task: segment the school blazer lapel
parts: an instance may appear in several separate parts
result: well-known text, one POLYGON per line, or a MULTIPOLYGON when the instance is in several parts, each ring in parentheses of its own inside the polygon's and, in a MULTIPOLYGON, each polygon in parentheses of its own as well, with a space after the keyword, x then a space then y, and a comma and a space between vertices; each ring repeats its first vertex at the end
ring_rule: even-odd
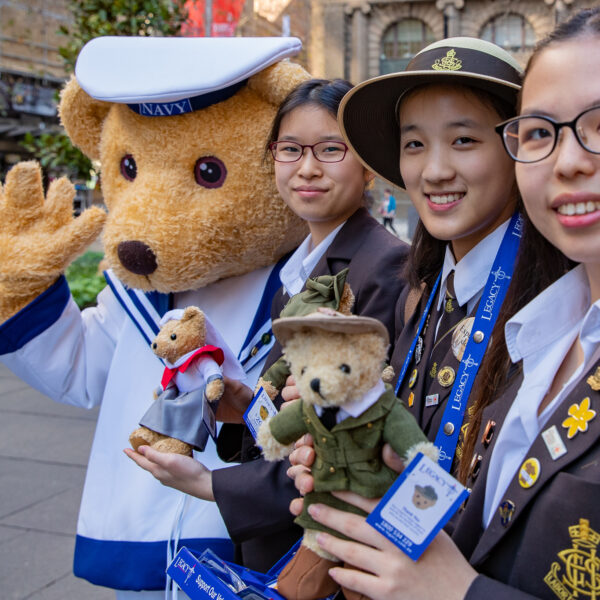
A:
POLYGON ((454 355, 449 345, 447 351, 443 357, 435 366, 435 377, 431 377, 432 374, 433 364, 429 364, 429 371, 424 374, 426 379, 429 379, 428 394, 430 396, 437 394, 438 398, 436 404, 429 406, 426 405, 426 399, 423 400, 424 404, 423 411, 423 426, 424 430, 428 431, 435 417, 436 424, 441 421, 446 405, 448 399, 452 390, 452 385, 445 387, 441 386, 436 374, 444 367, 448 367, 453 368, 455 375, 458 371, 460 364, 454 355))
POLYGON ((317 264, 309 276, 314 277, 322 275, 335 275, 348 266, 354 256, 366 238, 365 234, 365 228, 370 228, 376 223, 369 215, 367 210, 363 206, 350 216, 317 264))
POLYGON ((483 510, 487 478, 490 460, 499 431, 512 402, 522 382, 522 374, 518 374, 508 385, 506 392, 494 402, 485 408, 482 414, 481 424, 471 463, 472 470, 465 485, 472 490, 463 510, 459 513, 459 517, 452 535, 453 539, 464 555, 469 559, 483 532, 483 510), (484 443, 482 437, 488 425, 492 428, 492 436, 489 444, 484 443))
POLYGON ((504 497, 510 500, 516 505, 512 518, 506 526, 502 525, 500 514, 496 511, 488 527, 484 532, 472 555, 470 563, 475 566, 486 558, 490 552, 509 531, 514 528, 524 510, 544 488, 546 483, 556 474, 581 456, 597 443, 600 436, 600 391, 594 390, 587 381, 599 368, 600 360, 583 377, 581 381, 568 396, 564 399, 544 426, 542 431, 547 431, 551 426, 556 426, 567 449, 567 453, 555 460, 552 459, 540 432, 527 453, 526 458, 536 458, 541 464, 539 477, 531 487, 525 489, 519 482, 519 473, 517 473, 509 485, 504 497), (562 424, 569 416, 569 407, 580 404, 585 398, 590 398, 590 408, 596 411, 596 417, 589 421, 587 431, 578 431, 571 439, 567 439, 567 430, 562 424))

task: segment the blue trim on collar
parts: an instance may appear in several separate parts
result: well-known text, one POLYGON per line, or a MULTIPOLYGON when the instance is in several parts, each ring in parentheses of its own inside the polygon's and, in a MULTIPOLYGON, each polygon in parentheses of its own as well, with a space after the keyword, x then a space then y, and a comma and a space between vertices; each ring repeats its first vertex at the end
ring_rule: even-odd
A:
POLYGON ((155 309, 160 316, 163 317, 165 313, 172 309, 173 299, 172 294, 166 294, 155 291, 145 293, 148 299, 155 309))
POLYGON ((143 116, 156 117, 174 116, 184 114, 203 109, 226 100, 233 96, 249 81, 246 79, 227 87, 212 92, 178 100, 173 102, 166 102, 128 103, 127 106, 136 113, 143 116))
MULTIPOLYGON (((165 570, 167 541, 147 542, 113 541, 99 540, 77 535, 75 545, 74 572, 75 576, 83 578, 96 585, 125 590, 164 590, 166 585, 165 570)), ((221 538, 211 538, 197 539, 193 538, 179 540, 179 547, 186 546, 195 552, 200 553, 209 548, 224 560, 233 561, 233 545, 230 540, 221 538)))
MULTIPOLYGON (((241 359, 242 355, 247 349, 248 346, 258 332, 271 318, 271 307, 275 293, 281 286, 279 275, 282 268, 289 258, 289 253, 278 261, 274 266, 269 276, 264 289, 261 300, 246 338, 238 355, 238 359, 244 364, 252 357, 247 357, 243 360, 241 359)), ((271 327, 265 334, 269 334, 269 342, 273 338, 271 327)), ((258 350, 265 344, 261 339, 256 346, 258 350)))
MULTIPOLYGON (((143 319, 151 330, 155 337, 161 327, 148 313, 140 301, 137 295, 144 292, 125 288, 125 292, 130 299, 139 314, 134 315, 120 293, 112 279, 111 274, 104 270, 104 277, 116 299, 132 321, 149 346, 153 338, 150 339, 139 322, 139 319, 143 319)), ((157 359, 164 363, 158 356, 157 359)))
POLYGON ((70 297, 70 292, 65 276, 60 276, 57 281, 20 311, 14 315, 0 326, 0 355, 16 352, 55 323, 63 313, 70 297))

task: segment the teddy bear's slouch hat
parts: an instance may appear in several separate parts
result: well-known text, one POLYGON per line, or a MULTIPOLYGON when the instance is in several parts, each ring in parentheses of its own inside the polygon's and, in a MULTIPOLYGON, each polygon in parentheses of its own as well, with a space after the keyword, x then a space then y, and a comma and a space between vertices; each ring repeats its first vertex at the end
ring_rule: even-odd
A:
POLYGON ((379 320, 369 317, 354 315, 345 315, 334 310, 322 307, 315 312, 305 316, 289 317, 280 318, 273 321, 272 328, 277 339, 283 346, 296 333, 305 329, 318 329, 331 332, 355 334, 362 333, 374 333, 380 336, 387 344, 389 340, 389 335, 386 327, 379 320))

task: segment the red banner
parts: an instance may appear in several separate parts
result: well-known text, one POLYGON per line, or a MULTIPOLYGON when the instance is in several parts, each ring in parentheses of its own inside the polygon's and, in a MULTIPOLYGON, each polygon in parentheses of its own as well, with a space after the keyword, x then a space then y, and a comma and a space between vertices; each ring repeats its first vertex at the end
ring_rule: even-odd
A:
POLYGON ((188 11, 188 18, 182 27, 182 35, 193 37, 201 37, 205 36, 205 17, 206 1, 212 1, 212 20, 211 35, 214 37, 231 37, 235 34, 235 29, 239 21, 244 4, 244 0, 187 0, 186 7, 188 11))

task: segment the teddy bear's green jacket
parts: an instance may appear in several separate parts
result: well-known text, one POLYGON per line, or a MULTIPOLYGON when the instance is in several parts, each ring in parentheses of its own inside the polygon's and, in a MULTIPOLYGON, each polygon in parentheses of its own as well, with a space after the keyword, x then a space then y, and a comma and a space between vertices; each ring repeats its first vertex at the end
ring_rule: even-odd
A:
POLYGON ((321 502, 356 513, 365 514, 358 509, 331 496, 330 491, 350 490, 370 498, 381 497, 397 477, 397 473, 388 468, 381 460, 381 449, 387 441, 402 458, 416 444, 429 442, 413 417, 395 396, 391 388, 386 385, 386 390, 375 403, 358 417, 349 417, 337 424, 329 431, 323 426, 312 405, 301 401, 293 404, 276 415, 270 422, 271 433, 278 442, 286 445, 294 442, 307 432, 313 436, 316 456, 312 469, 315 491, 305 496, 303 512, 295 522, 305 528, 325 530, 323 526, 315 522, 306 511, 310 503, 321 502))

